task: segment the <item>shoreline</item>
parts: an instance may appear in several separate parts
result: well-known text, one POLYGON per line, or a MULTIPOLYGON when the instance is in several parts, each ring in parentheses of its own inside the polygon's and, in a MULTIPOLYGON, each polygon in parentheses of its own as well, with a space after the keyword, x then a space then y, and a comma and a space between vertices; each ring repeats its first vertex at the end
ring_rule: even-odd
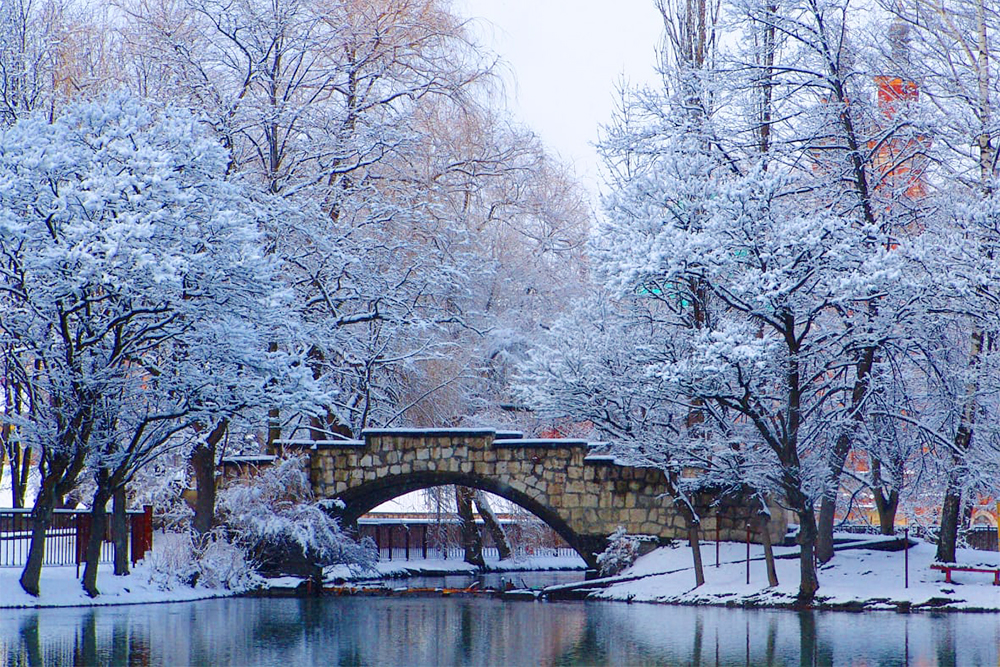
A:
MULTIPOLYGON (((905 567, 906 553, 853 546, 819 568, 820 589, 815 600, 806 606, 797 601, 798 564, 793 547, 776 547, 780 586, 768 588, 760 546, 752 545, 749 564, 751 584, 747 584, 746 544, 719 543, 719 564, 715 564, 716 544, 702 543, 706 584, 694 589, 691 549, 679 545, 658 548, 615 576, 536 588, 520 588, 500 597, 506 600, 575 600, 746 609, 772 609, 790 611, 927 613, 1000 614, 1000 586, 994 586, 988 574, 954 572, 953 583, 945 583, 944 575, 932 568, 934 546, 924 542, 911 540, 907 589, 905 567)), ((19 568, 0 568, 0 609, 32 609, 188 602, 225 597, 304 597, 316 594, 303 577, 279 577, 262 580, 260 585, 247 591, 165 585, 153 580, 142 562, 126 577, 115 577, 109 570, 99 573, 100 596, 91 599, 82 591, 73 566, 43 568, 42 595, 34 599, 19 588, 19 568)), ((344 565, 324 570, 324 587, 341 589, 325 595, 349 594, 348 589, 363 589, 362 582, 399 581, 414 577, 467 576, 535 571, 582 571, 587 568, 580 559, 535 558, 489 564, 483 571, 462 561, 387 561, 379 564, 377 573, 352 572, 344 565)), ((1000 553, 965 549, 959 552, 959 562, 1000 569, 1000 553)), ((420 595, 390 585, 379 588, 387 595, 420 595)), ((470 592, 456 587, 445 595, 470 592)), ((427 588, 426 594, 440 594, 441 589, 427 588)))
MULTIPOLYGON (((639 559, 617 577, 605 582, 586 582, 575 587, 590 589, 584 599, 730 608, 835 611, 853 613, 883 611, 898 613, 944 612, 1000 613, 1000 587, 993 585, 993 577, 989 574, 954 572, 953 583, 944 582, 944 574, 929 567, 934 561, 935 546, 912 538, 908 550, 886 551, 883 544, 895 538, 874 538, 868 546, 850 542, 817 571, 820 587, 814 600, 804 605, 797 600, 799 561, 794 557, 797 547, 775 547, 779 586, 769 588, 760 545, 751 545, 749 566, 746 561, 746 544, 720 543, 720 565, 714 565, 715 543, 701 545, 706 583, 695 589, 691 550, 686 546, 662 547, 639 559)), ((960 549, 958 562, 1000 569, 1000 553, 960 549)), ((560 587, 566 592, 574 586, 560 587)))

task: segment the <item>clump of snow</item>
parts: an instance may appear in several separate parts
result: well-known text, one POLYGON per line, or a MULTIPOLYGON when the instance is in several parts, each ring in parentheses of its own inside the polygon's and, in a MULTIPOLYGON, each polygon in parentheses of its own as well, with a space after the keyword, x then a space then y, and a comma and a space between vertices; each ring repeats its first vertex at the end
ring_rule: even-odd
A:
POLYGON ((624 527, 620 526, 608 538, 608 545, 604 552, 598 555, 597 560, 599 567, 602 576, 610 576, 618 573, 632 565, 638 557, 640 541, 637 537, 626 534, 624 527))
POLYGON ((243 549, 229 541, 223 531, 215 530, 199 538, 188 532, 176 533, 163 533, 158 536, 156 548, 146 559, 149 582, 161 590, 170 591, 182 587, 197 587, 237 592, 243 592, 260 585, 262 580, 256 574, 243 549))

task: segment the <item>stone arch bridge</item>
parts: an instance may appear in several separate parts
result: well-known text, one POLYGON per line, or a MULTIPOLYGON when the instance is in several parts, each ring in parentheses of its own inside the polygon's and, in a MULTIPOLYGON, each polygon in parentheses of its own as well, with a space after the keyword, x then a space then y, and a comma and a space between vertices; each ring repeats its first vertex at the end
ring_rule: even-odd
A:
MULTIPOLYGON (((661 497, 666 492, 665 475, 660 469, 618 465, 601 445, 573 439, 524 439, 520 433, 480 429, 386 429, 363 431, 362 440, 326 441, 280 441, 285 448, 304 447, 309 452, 311 481, 317 497, 338 499, 345 504, 341 518, 346 526, 384 502, 409 492, 450 483, 488 491, 522 506, 554 529, 592 567, 596 566, 596 555, 605 549, 607 536, 622 525, 629 534, 651 535, 662 541, 686 537, 685 523, 668 498, 661 497)), ((698 498, 699 512, 707 539, 716 536, 716 521, 721 539, 743 540, 752 510, 733 500, 710 508, 714 497, 698 498)), ((784 535, 785 522, 772 520, 769 527, 777 540, 784 535)))

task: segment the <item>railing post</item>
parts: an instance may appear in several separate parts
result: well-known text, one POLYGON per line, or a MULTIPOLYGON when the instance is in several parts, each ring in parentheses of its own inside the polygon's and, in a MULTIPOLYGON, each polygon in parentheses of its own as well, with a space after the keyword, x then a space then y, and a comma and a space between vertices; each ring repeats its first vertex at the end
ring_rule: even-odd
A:
POLYGON ((147 551, 151 550, 153 546, 153 509, 152 505, 146 505, 143 507, 144 515, 144 525, 143 558, 147 551))
POLYGON ((130 516, 129 526, 130 534, 130 560, 133 565, 144 558, 146 554, 152 547, 152 505, 144 505, 142 514, 134 514, 130 516))
POLYGON ((133 566, 140 560, 142 551, 142 542, 144 534, 144 515, 134 513, 129 515, 128 527, 129 529, 130 561, 133 566))
POLYGON ((75 557, 77 578, 79 578, 80 563, 84 562, 87 543, 89 540, 91 528, 90 521, 91 517, 89 513, 83 512, 75 512, 75 557))

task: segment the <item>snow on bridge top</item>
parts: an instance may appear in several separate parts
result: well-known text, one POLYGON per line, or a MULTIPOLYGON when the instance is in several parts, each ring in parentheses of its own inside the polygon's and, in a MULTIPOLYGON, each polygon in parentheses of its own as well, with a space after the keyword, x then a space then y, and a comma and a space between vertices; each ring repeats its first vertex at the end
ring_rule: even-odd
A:
POLYGON ((477 428, 388 428, 384 429, 363 429, 361 439, 312 440, 306 439, 284 439, 275 441, 276 445, 316 450, 326 448, 362 448, 367 446, 372 439, 387 437, 422 439, 429 438, 492 438, 492 446, 496 448, 529 448, 567 448, 584 447, 595 448, 606 447, 608 443, 593 443, 583 439, 543 438, 524 438, 522 432, 477 428))

